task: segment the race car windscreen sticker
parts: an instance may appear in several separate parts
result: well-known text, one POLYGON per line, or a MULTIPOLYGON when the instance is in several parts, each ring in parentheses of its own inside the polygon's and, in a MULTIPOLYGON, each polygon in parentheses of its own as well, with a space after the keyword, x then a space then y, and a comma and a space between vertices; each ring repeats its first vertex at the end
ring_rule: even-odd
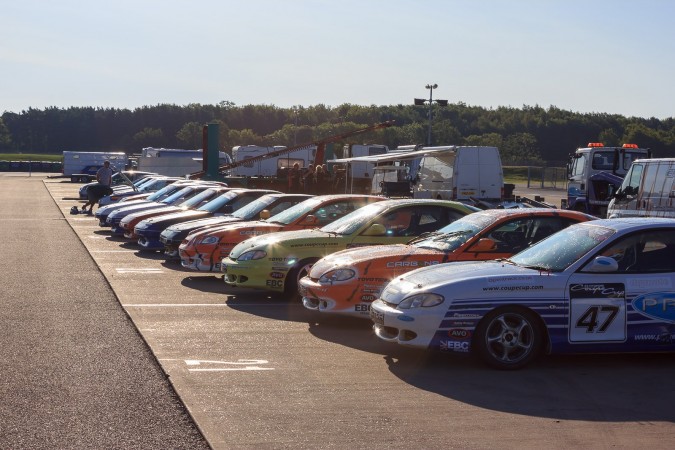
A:
POLYGON ((571 284, 570 289, 570 311, 569 338, 570 342, 624 342, 626 338, 626 311, 625 286, 621 283, 600 283, 598 284, 571 284))

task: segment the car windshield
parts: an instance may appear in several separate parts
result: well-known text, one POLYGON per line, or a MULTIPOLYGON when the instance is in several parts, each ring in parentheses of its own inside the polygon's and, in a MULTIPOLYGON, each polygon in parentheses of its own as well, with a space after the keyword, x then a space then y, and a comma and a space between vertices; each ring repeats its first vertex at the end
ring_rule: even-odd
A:
POLYGON ((194 191, 195 187, 185 187, 173 193, 167 197, 162 200, 162 203, 168 204, 172 204, 181 198, 190 193, 194 191))
POLYGON ((207 203, 199 207, 198 206, 198 210, 211 212, 215 212, 230 202, 241 194, 240 192, 230 191, 219 196, 211 200, 207 203))
POLYGON ((277 196, 264 196, 257 199, 235 211, 231 216, 239 218, 246 220, 254 219, 261 211, 274 202, 277 198, 277 196))
POLYGON ((365 223, 376 216, 382 213, 387 207, 381 203, 375 203, 362 207, 331 223, 321 228, 321 231, 344 235, 348 235, 353 233, 361 227, 365 223))
POLYGON ((267 219, 266 222, 282 224, 287 225, 295 221, 313 210, 323 203, 321 199, 310 199, 294 205, 294 206, 267 219))
POLYGON ((413 246, 447 252, 451 252, 455 250, 488 226, 495 222, 496 218, 493 216, 485 214, 475 213, 463 217, 453 222, 439 230, 429 235, 421 237, 412 242, 413 246))
POLYGON ((218 191, 214 189, 207 189, 202 192, 192 197, 188 200, 182 203, 181 207, 186 208, 192 208, 196 207, 201 204, 207 202, 211 199, 216 195, 218 195, 218 191))
POLYGON ((148 202, 149 201, 153 201, 161 199, 165 196, 168 195, 177 189, 179 187, 172 185, 165 186, 165 187, 155 192, 147 197, 148 202))
POLYGON ((613 229, 594 225, 590 223, 572 225, 556 233, 512 257, 510 261, 520 266, 555 272, 562 272, 586 254, 603 243, 616 232, 613 229))

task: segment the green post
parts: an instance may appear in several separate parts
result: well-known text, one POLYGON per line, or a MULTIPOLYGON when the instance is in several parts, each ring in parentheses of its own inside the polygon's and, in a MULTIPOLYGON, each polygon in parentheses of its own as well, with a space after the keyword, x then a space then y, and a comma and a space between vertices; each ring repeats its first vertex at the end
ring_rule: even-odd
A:
POLYGON ((220 175, 218 171, 219 165, 219 154, 220 150, 219 143, 219 126, 216 122, 207 124, 208 130, 207 129, 208 137, 208 159, 206 179, 211 180, 215 180, 220 179, 220 175))

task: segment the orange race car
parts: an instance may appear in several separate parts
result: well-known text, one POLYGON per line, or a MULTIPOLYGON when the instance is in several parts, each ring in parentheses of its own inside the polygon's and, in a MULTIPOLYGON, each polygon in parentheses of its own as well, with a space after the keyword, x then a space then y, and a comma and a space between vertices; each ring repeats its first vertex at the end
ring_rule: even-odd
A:
POLYGON ((183 267, 199 271, 207 271, 220 272, 222 259, 227 256, 234 247, 241 242, 251 237, 274 232, 298 230, 321 227, 367 204, 387 199, 377 196, 343 194, 345 195, 324 195, 311 198, 265 220, 242 222, 210 228, 196 230, 187 236, 179 247, 179 255, 183 267))
POLYGON ((304 307, 319 312, 369 318, 370 303, 377 299, 383 288, 395 277, 415 269, 442 263, 457 261, 490 260, 509 257, 548 236, 572 224, 596 218, 579 212, 554 209, 520 208, 516 209, 494 209, 477 212, 459 219, 436 232, 421 236, 406 244, 381 246, 343 250, 329 255, 315 263, 307 276, 300 280, 299 289, 304 307))

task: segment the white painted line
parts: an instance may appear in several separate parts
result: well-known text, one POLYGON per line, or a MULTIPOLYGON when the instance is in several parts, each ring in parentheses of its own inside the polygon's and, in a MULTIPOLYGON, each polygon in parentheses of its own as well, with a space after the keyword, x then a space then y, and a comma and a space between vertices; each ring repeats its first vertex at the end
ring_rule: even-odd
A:
POLYGON ((156 268, 116 268, 116 271, 120 274, 134 273, 145 274, 159 274, 163 273, 162 269, 156 268))
POLYGON ((274 368, 264 367, 260 367, 259 365, 267 364, 268 360, 245 360, 241 359, 236 361, 220 361, 198 360, 185 360, 186 366, 198 366, 207 365, 222 366, 220 367, 188 368, 188 371, 193 372, 233 371, 253 371, 274 370, 274 368))
POLYGON ((225 304, 122 304, 123 307, 182 307, 225 307, 229 305, 225 304))

